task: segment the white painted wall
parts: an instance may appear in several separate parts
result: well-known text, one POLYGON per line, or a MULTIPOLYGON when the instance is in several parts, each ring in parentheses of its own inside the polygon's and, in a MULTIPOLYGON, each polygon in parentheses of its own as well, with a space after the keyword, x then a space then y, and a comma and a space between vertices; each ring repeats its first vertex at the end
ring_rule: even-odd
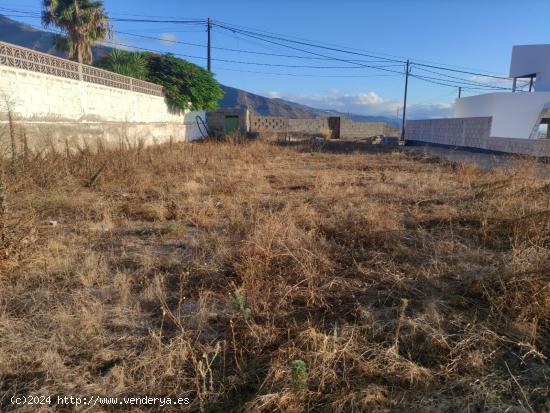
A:
MULTIPOLYGON (((196 117, 200 116, 205 123, 206 121, 206 111, 188 111, 183 116, 184 120, 183 120, 185 128, 185 137, 184 135, 186 141, 190 141, 204 138, 201 132, 197 123, 196 117)), ((202 131, 205 132, 204 128, 203 126, 202 131)))
POLYGON ((492 116, 492 121, 491 136, 495 137, 529 139, 534 127, 545 104, 550 102, 550 92, 522 93, 504 93, 492 93, 462 98, 456 101, 454 117, 458 118, 469 117, 481 117, 492 116))
MULTIPOLYGON (((171 135, 175 140, 193 140, 201 137, 194 118, 199 115, 205 118, 205 112, 174 112, 169 109, 163 97, 156 96, 43 74, 0 65, 0 114, 6 110, 3 95, 10 101, 17 120, 27 123, 42 123, 50 126, 57 124, 74 124, 79 126, 75 131, 86 125, 92 126, 96 129, 102 125, 109 125, 127 123, 131 130, 144 134, 152 134, 151 138, 158 142, 169 140, 171 135)), ((106 136, 107 141, 115 137, 106 136)))
POLYGON ((550 91, 550 44, 539 44, 537 45, 521 45, 513 47, 512 56, 510 67, 510 77, 516 78, 526 77, 536 73, 536 80, 534 84, 534 91, 541 92, 550 91))

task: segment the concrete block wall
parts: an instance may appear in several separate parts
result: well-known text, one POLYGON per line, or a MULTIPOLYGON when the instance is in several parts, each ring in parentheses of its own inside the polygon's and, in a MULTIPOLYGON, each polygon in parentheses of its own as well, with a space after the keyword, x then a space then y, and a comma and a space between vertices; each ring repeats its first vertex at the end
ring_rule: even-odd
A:
POLYGON ((485 139, 489 137, 491 129, 491 117, 481 117, 477 118, 457 118, 441 119, 419 120, 406 121, 406 140, 418 141, 455 146, 469 146, 479 141, 479 139, 485 139))
MULTIPOLYGON (((267 133, 292 133, 308 135, 320 135, 323 130, 330 129, 328 118, 302 119, 297 119, 251 115, 250 132, 267 133)), ((381 135, 386 136, 399 136, 399 130, 383 122, 355 122, 351 120, 341 118, 340 125, 340 138, 346 139, 368 138, 381 135)))
POLYGON ((490 136, 492 117, 474 117, 472 118, 460 118, 421 120, 406 121, 406 137, 407 141, 421 142, 459 147, 463 147, 487 150, 491 151, 527 155, 541 157, 550 157, 550 139, 536 139, 504 138, 490 136))
POLYGON ((266 116, 251 116, 250 125, 250 132, 262 132, 283 133, 288 131, 289 127, 289 119, 287 118, 266 116))
POLYGON ((100 138, 105 144, 136 140, 141 140, 147 143, 198 139, 200 135, 192 120, 197 113, 170 110, 163 97, 121 89, 0 65, 0 130, 7 125, 7 114, 9 106, 20 129, 25 130, 29 145, 39 148, 45 145, 64 145, 68 142, 79 146, 92 144, 100 138))
POLYGON ((391 127, 391 126, 384 122, 355 122, 349 119, 341 119, 340 136, 343 139, 365 138, 369 138, 377 136, 381 136, 396 137, 400 135, 399 129, 391 127))
POLYGON ((288 119, 289 132, 295 133, 306 134, 320 134, 322 130, 329 129, 328 120, 327 118, 317 118, 313 119, 288 119))
POLYGON ((250 123, 250 132, 257 133, 291 133, 311 135, 316 134, 320 134, 323 129, 328 129, 328 118, 302 119, 295 119, 279 117, 265 116, 252 115, 250 123))

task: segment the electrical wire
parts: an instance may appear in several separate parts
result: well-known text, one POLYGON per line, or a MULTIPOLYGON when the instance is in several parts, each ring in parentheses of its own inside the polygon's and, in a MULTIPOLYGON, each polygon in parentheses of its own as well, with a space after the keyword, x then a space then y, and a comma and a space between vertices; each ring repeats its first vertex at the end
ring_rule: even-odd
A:
POLYGON ((236 69, 220 67, 216 67, 216 71, 230 71, 234 72, 247 73, 260 74, 281 76, 302 77, 339 78, 362 78, 385 77, 393 77, 402 76, 402 74, 384 74, 362 75, 333 75, 311 74, 283 73, 274 72, 254 71, 247 70, 241 69, 236 69))
MULTIPOLYGON (((211 46, 211 49, 216 50, 220 50, 234 52, 269 56, 274 57, 295 58, 300 59, 323 60, 334 60, 331 58, 322 58, 305 56, 295 55, 290 55, 271 53, 254 51, 221 47, 211 46)), ((168 43, 188 45, 191 46, 204 48, 208 48, 208 46, 204 44, 200 44, 180 41, 171 39, 165 39, 158 37, 120 31, 114 31, 115 33, 153 40, 156 40, 168 43)), ((387 61, 383 60, 353 60, 354 62, 375 63, 383 63, 387 61)), ((388 65, 387 67, 393 67, 400 66, 402 65, 388 65)))
MULTIPOLYGON (((222 62, 246 65, 289 68, 326 69, 371 69, 389 72, 395 75, 404 76, 403 72, 388 68, 401 67, 406 62, 373 54, 362 53, 331 46, 326 46, 308 41, 290 39, 273 33, 241 29, 237 26, 217 21, 212 21, 212 26, 246 38, 308 54, 308 56, 289 55, 219 47, 212 47, 212 49, 235 52, 277 57, 337 61, 351 64, 354 66, 329 66, 281 64, 227 59, 215 58, 210 60, 222 62), (304 48, 293 46, 291 44, 320 49, 350 55, 360 56, 378 60, 374 61, 356 60, 318 53, 304 48), (364 62, 386 62, 395 64, 379 65, 369 65, 364 62)), ((412 60, 409 68, 416 68, 425 72, 434 74, 439 77, 409 73, 411 77, 427 82, 443 86, 473 90, 509 90, 509 88, 488 84, 443 73, 441 71, 465 74, 487 78, 510 81, 509 78, 471 71, 452 69, 446 67, 426 64, 412 60)), ((126 22, 171 23, 178 24, 196 24, 203 25, 207 23, 207 19, 180 19, 168 20, 113 17, 111 21, 126 22)), ((120 31, 114 31, 115 33, 142 38, 163 41, 168 43, 181 44, 197 47, 208 47, 201 44, 180 41, 120 31)), ((21 16, 39 18, 39 13, 0 7, 1 10, 17 13, 21 16)), ((119 43, 121 46, 158 53, 164 53, 159 51, 119 43)), ((262 72, 255 73, 294 76, 319 76, 321 75, 290 74, 262 72)), ((173 54, 195 59, 207 59, 206 57, 179 53, 173 54)), ((323 77, 347 77, 342 75, 323 75, 323 77)), ((230 70, 237 71, 236 69, 225 68, 221 70, 230 70)), ((347 76, 351 77, 362 77, 360 76, 347 76)))

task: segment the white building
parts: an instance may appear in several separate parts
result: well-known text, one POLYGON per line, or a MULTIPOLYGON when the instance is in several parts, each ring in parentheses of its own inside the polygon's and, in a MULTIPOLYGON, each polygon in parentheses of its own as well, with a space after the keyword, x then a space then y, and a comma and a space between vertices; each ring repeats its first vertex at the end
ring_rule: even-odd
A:
POLYGON ((513 47, 510 69, 510 78, 514 78, 514 92, 504 92, 492 93, 458 99, 456 103, 454 118, 492 117, 490 136, 502 138, 531 139, 546 138, 550 137, 548 126, 550 119, 550 44, 546 45, 525 45, 513 47), (516 91, 516 84, 519 79, 526 79, 530 84, 530 92, 516 91))

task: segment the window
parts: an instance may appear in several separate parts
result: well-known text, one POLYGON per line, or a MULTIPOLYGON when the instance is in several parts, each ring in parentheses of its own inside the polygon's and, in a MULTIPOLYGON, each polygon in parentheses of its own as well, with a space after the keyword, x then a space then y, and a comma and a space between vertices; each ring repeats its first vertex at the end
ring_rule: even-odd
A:
POLYGON ((537 138, 540 139, 547 139, 550 137, 549 134, 549 128, 550 118, 544 118, 540 120, 542 121, 539 125, 537 133, 537 138))

